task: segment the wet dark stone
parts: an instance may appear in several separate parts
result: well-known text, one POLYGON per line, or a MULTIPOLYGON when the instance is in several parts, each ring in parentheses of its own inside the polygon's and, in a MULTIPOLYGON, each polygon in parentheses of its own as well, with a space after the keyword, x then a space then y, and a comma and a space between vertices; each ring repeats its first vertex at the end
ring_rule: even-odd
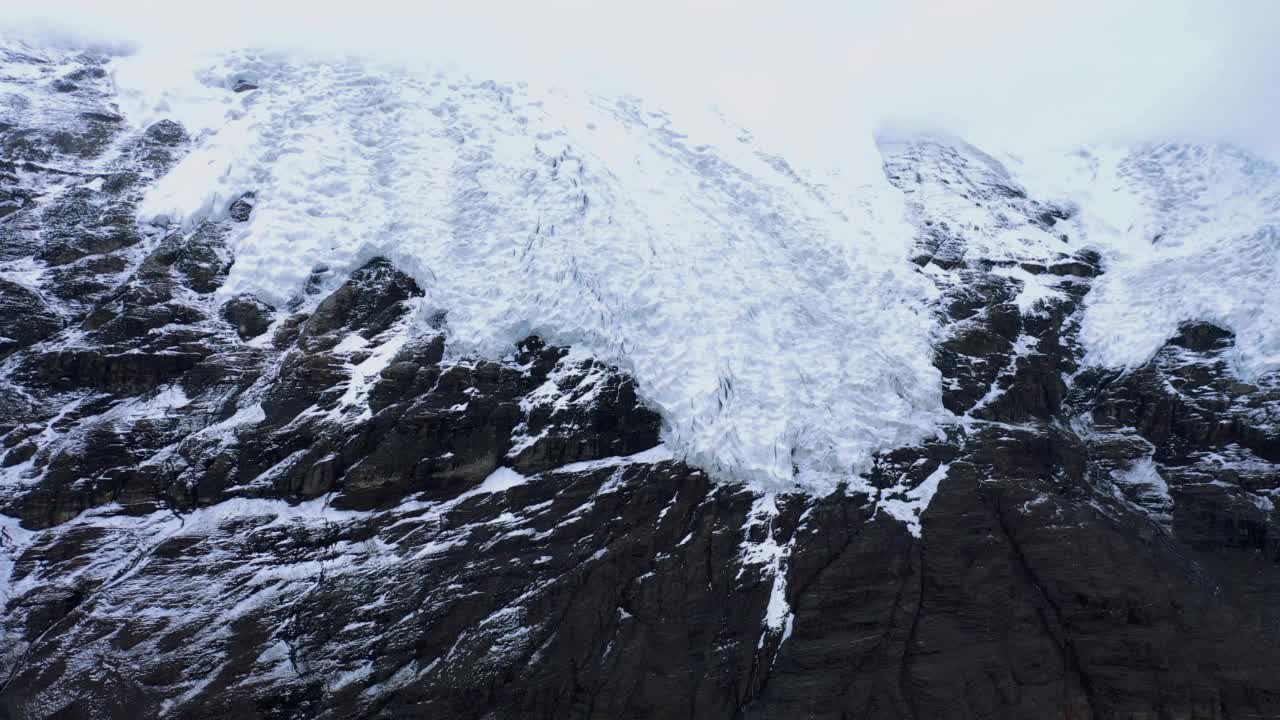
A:
POLYGON ((123 123, 124 117, 115 113, 98 111, 88 111, 80 114, 81 118, 101 123, 123 123))
POLYGON ((211 293, 221 286, 231 266, 230 256, 226 248, 225 237, 227 233, 225 228, 212 223, 203 223, 184 242, 173 262, 173 267, 184 279, 186 286, 199 293, 211 293))
POLYGON ((26 357, 21 367, 25 375, 48 387, 65 389, 82 388, 94 388, 111 391, 136 392, 151 390, 163 383, 175 379, 198 362, 202 356, 195 352, 171 352, 154 354, 136 353, 111 353, 94 350, 63 350, 26 357))
POLYGON ((1224 349, 1234 343, 1234 334, 1210 323, 1201 322, 1199 323, 1184 323, 1178 329, 1178 333, 1169 340, 1170 344, 1180 346, 1196 352, 1204 352, 1224 349))
POLYGON ((66 265, 92 255, 103 255, 138 244, 141 239, 129 206, 114 201, 86 187, 75 187, 63 193, 52 203, 42 209, 40 217, 44 232, 44 245, 35 256, 50 265, 66 265))
POLYGON ((569 401, 563 408, 548 403, 535 406, 526 415, 521 429, 522 437, 537 438, 510 459, 512 466, 521 472, 535 473, 572 463, 604 457, 630 455, 659 445, 660 416, 640 404, 633 381, 615 369, 588 363, 575 372, 561 376, 559 382, 569 401))
POLYGON ((20 443, 10 448, 0 456, 0 467, 10 467, 25 462, 33 457, 38 449, 38 445, 33 441, 28 440, 20 443))

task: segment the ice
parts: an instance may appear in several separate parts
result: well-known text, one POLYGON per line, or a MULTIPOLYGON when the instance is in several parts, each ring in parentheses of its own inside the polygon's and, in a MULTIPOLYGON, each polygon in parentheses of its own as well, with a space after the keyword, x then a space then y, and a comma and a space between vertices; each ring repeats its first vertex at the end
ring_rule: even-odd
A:
POLYGON ((666 447, 721 479, 823 492, 868 467, 874 452, 929 437, 942 415, 939 374, 931 365, 930 281, 906 261, 912 240, 901 195, 884 177, 871 136, 841 174, 810 175, 756 146, 748 135, 719 116, 676 118, 629 98, 608 98, 561 89, 482 82, 425 68, 235 52, 189 64, 186 72, 150 74, 141 55, 117 75, 132 120, 141 124, 170 115, 187 122, 197 147, 143 199, 140 215, 149 222, 185 224, 226 216, 228 203, 246 191, 256 191, 255 209, 229 239, 237 258, 221 293, 249 292, 276 306, 307 301, 302 291, 314 268, 329 267, 334 283, 374 255, 386 256, 425 288, 421 322, 444 310, 451 353, 500 358, 528 333, 578 349, 633 372, 643 400, 663 416, 666 447), (262 89, 237 95, 226 88, 238 77, 251 76, 262 89))
POLYGON ((1094 147, 1057 155, 1027 156, 1024 177, 1049 193, 1067 197, 1081 210, 1073 222, 1087 241, 1103 254, 1106 268, 1087 297, 1081 333, 1089 364, 1114 367, 1136 367, 1150 358, 1184 321, 1208 321, 1235 332, 1234 369, 1247 380, 1280 368, 1280 225, 1280 169, 1236 147, 1158 144, 1133 147, 1094 147))

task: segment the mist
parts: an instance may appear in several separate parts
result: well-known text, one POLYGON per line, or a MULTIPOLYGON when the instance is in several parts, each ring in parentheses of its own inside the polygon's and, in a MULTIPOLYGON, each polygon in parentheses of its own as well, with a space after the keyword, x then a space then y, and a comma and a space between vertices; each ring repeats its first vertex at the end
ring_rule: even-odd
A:
POLYGON ((1280 94, 1272 75, 1280 65, 1280 47, 1269 38, 1280 26, 1280 5, 1260 0, 1214 3, 1171 0, 1116 3, 1099 0, 1058 4, 981 0, 960 4, 943 0, 844 2, 821 0, 786 4, 708 0, 701 2, 596 3, 549 0, 543 2, 403 3, 381 0, 329 4, 233 0, 209 4, 133 1, 50 0, 5 12, 4 28, 50 41, 104 43, 143 52, 187 52, 253 46, 310 53, 358 54, 389 61, 448 65, 479 78, 561 84, 603 93, 635 95, 666 109, 714 107, 776 150, 837 164, 848 137, 886 126, 907 125, 941 129, 1001 148, 1168 139, 1235 143, 1280 160, 1280 137, 1273 120, 1280 94))

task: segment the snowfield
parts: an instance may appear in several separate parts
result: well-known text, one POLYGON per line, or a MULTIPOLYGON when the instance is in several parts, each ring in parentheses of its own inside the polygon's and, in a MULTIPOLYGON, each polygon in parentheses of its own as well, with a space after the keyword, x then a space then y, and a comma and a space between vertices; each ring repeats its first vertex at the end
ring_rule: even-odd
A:
MULTIPOLYGON (((904 194, 887 182, 873 138, 839 175, 805 171, 758 147, 749 133, 715 114, 675 118, 635 100, 471 79, 431 69, 241 51, 184 64, 140 54, 114 63, 122 110, 139 126, 167 117, 183 122, 198 139, 196 149, 149 191, 140 216, 155 224, 184 224, 225 217, 231 202, 252 191, 254 212, 230 240, 237 259, 222 294, 252 293, 281 310, 314 302, 372 256, 386 256, 425 288, 419 323, 446 324, 453 353, 500 357, 531 332, 591 353, 634 372, 646 402, 663 415, 668 448, 719 477, 773 490, 827 491, 867 469, 874 452, 924 440, 953 419, 942 407, 939 374, 931 364, 936 268, 921 270, 908 261, 916 235, 904 194), (260 89, 233 93, 240 80, 260 89)), ((1275 167, 1232 148, 1161 145, 1002 157, 990 171, 1077 212, 1063 224, 1071 243, 1024 223, 969 242, 975 258, 1019 261, 1087 247, 1100 251, 1108 268, 1087 301, 1081 335, 1092 365, 1135 366, 1147 360, 1184 320, 1205 319, 1237 332, 1236 368, 1245 379, 1280 366, 1280 193, 1275 167)), ((1017 302, 1025 312, 1051 293, 1016 265, 1004 271, 1025 283, 1017 302)), ((983 214, 966 201, 955 206, 956 223, 983 214)))

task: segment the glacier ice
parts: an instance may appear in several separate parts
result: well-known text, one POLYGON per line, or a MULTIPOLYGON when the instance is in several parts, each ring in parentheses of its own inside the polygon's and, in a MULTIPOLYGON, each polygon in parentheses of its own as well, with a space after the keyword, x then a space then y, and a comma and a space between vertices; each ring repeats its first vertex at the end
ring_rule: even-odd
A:
POLYGON ((582 348, 633 372, 645 401, 661 413, 670 449, 718 476, 766 487, 825 490, 867 468, 873 452, 929 437, 942 416, 939 373, 931 366, 931 282, 906 260, 913 237, 899 192, 886 181, 870 135, 866 140, 872 162, 817 181, 757 147, 749 135, 714 114, 683 124, 632 99, 476 81, 435 70, 238 52, 203 61, 177 80, 171 70, 157 78, 143 56, 122 60, 116 78, 130 118, 142 124, 168 116, 186 123, 198 146, 144 198, 140 216, 152 222, 190 224, 225 215, 228 204, 247 190, 257 193, 252 216, 229 238, 237 258, 222 293, 252 293, 278 307, 304 303, 307 282, 334 282, 372 256, 383 255, 416 278, 426 292, 422 320, 444 314, 453 352, 500 358, 528 333, 582 348), (240 94, 228 89, 247 78, 261 89, 240 94))
MULTIPOLYGON (((452 353, 500 358, 529 333, 594 354, 634 372, 643 398, 664 417, 667 448, 721 478, 750 482, 762 488, 824 491, 866 469, 875 451, 922 440, 953 419, 942 409, 939 374, 931 365, 935 285, 907 260, 915 234, 907 201, 888 181, 873 137, 834 174, 798 168, 760 148, 748 133, 715 114, 671 116, 634 99, 487 81, 429 68, 239 51, 184 64, 136 56, 113 63, 122 106, 135 123, 176 118, 197 137, 195 149, 145 198, 140 215, 153 222, 191 224, 226 215, 229 204, 247 191, 257 193, 252 216, 229 238, 237 256, 223 294, 252 293, 277 307, 300 307, 373 256, 386 256, 426 289, 419 322, 445 320, 452 353), (260 89, 233 93, 243 79, 260 89)), ((1088 364, 1131 368, 1148 360, 1183 320, 1212 321, 1236 332, 1235 367, 1245 379, 1280 367, 1280 171, 1234 148, 1164 144, 1026 153, 997 160, 969 147, 995 182, 1007 182, 1076 212, 1062 224, 1074 248, 1091 247, 1102 253, 1106 269, 1087 298, 1080 334, 1088 364)), ((1026 222, 976 236, 968 253, 984 259, 1053 257, 1065 246, 1057 236, 1026 222)), ((936 187, 939 196, 914 199, 960 223, 981 224, 986 210, 936 187)), ((1050 292, 1014 267, 1003 270, 1024 281, 1018 307, 1029 313, 1050 292)))

